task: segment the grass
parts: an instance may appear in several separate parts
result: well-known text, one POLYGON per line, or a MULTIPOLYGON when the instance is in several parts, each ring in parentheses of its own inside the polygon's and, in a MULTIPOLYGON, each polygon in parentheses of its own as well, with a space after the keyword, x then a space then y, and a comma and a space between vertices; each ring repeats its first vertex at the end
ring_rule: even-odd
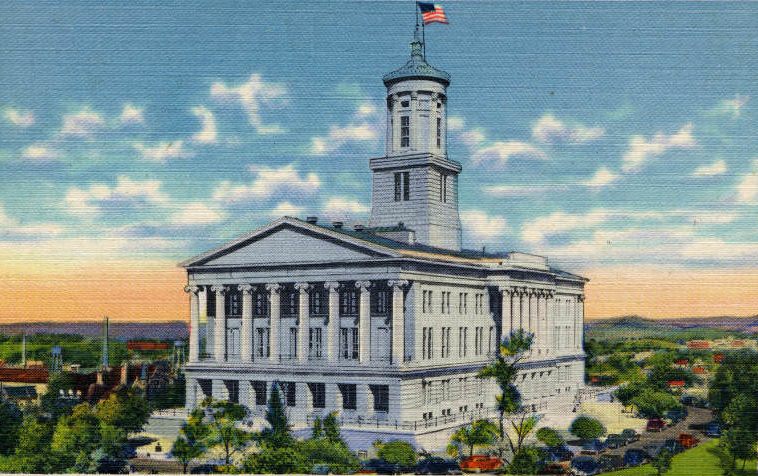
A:
MULTIPOLYGON (((729 461, 729 458, 722 449, 718 447, 718 440, 710 440, 690 450, 685 451, 673 457, 671 468, 664 476, 721 476, 724 472, 721 461, 729 461)), ((648 464, 646 465, 603 474, 609 476, 657 476, 657 471, 648 464)), ((747 462, 744 471, 740 469, 743 465, 741 460, 737 462, 737 470, 734 474, 738 476, 756 475, 756 459, 747 462)))

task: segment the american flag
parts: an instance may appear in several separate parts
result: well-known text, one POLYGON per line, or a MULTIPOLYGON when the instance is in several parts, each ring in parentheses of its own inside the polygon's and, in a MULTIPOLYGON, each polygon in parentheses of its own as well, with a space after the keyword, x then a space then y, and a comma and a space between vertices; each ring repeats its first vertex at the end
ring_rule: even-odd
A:
POLYGON ((445 13, 441 5, 432 3, 418 2, 419 9, 422 14, 422 18, 424 25, 436 22, 445 24, 449 24, 445 14, 445 13))

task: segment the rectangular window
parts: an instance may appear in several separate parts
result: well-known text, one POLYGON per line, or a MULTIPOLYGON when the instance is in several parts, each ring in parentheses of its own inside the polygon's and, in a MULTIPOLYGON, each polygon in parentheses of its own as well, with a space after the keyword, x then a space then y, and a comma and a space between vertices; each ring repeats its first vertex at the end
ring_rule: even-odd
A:
POLYGON ((343 409, 350 410, 355 410, 357 407, 357 392, 355 384, 338 384, 338 387, 341 393, 342 397, 343 409))
POLYGON ((446 328, 442 326, 441 331, 441 337, 440 341, 441 345, 441 357, 445 357, 446 348, 445 333, 446 328))
POLYGON ((253 312, 255 317, 266 317, 268 313, 268 297, 267 293, 263 292, 258 292, 254 294, 254 307, 253 312))
POLYGON ((288 289, 284 288, 280 293, 281 311, 281 315, 290 317, 298 315, 298 310, 299 292, 294 289, 288 289))
POLYGON ((241 317, 242 313, 242 292, 238 290, 230 290, 225 296, 225 313, 226 317, 231 318, 237 318, 241 317))
POLYGON ((433 353, 433 332, 432 328, 429 328, 428 331, 427 336, 428 340, 427 347, 427 358, 431 360, 433 353))
POLYGON ((467 332, 468 328, 466 327, 464 328, 463 329, 463 356, 466 357, 467 355, 467 332))
POLYGON ((269 336, 269 328, 256 328, 256 355, 259 357, 270 357, 269 336))
POLYGON ((288 357, 293 358, 297 356, 297 349, 298 331, 298 327, 289 327, 289 352, 288 357))
POLYGON ((401 173, 397 172, 399 173, 394 173, 394 201, 398 202, 402 200, 402 180, 401 173))
POLYGON ((409 172, 404 172, 402 173, 403 179, 403 201, 408 201, 410 198, 410 183, 409 172))
POLYGON ((208 317, 215 317, 216 313, 216 292, 208 290, 206 293, 206 313, 208 317))
POLYGON ((310 300, 309 304, 310 310, 310 314, 314 316, 324 316, 328 314, 328 295, 326 289, 312 289, 310 295, 310 300))
POLYGON ((440 148, 441 146, 441 119, 439 116, 436 120, 436 139, 437 147, 440 148))
POLYGON ((423 326, 422 331, 422 358, 426 359, 427 349, 426 351, 427 339, 427 334, 428 328, 423 326))
POLYGON ((310 328, 309 331, 309 357, 318 359, 322 357, 322 328, 310 328))
POLYGON ((389 308, 389 292, 385 289, 380 289, 372 291, 371 296, 371 311, 373 315, 384 315, 388 314, 389 308))
POLYGON ((463 296, 463 314, 467 314, 467 299, 468 293, 464 293, 463 296))
POLYGON ((371 388, 373 394, 374 400, 374 412, 389 412, 389 389, 388 385, 372 385, 371 388))
POLYGON ((312 396, 312 404, 313 408, 325 408, 325 383, 308 383, 312 396))
POLYGON ((459 326, 458 346, 458 357, 462 357, 463 355, 462 349, 463 343, 463 328, 459 326))
POLYGON ((253 391, 255 392, 255 405, 267 405, 267 385, 265 381, 253 381, 252 384, 253 391))
POLYGON ((410 116, 401 116, 400 119, 401 120, 400 125, 400 147, 410 147, 410 116))
POLYGON ((239 403, 239 381, 233 380, 225 381, 224 382, 228 392, 228 401, 234 403, 239 403))
POLYGON ((440 173, 439 180, 439 200, 443 203, 447 203, 447 186, 448 178, 447 174, 440 173))
POLYGON ((358 359, 359 357, 359 329, 357 328, 351 328, 352 338, 352 358, 354 359, 358 359))
POLYGON ((279 382, 281 392, 284 398, 285 405, 289 407, 296 407, 296 386, 295 382, 279 382))
POLYGON ((357 316, 358 314, 359 300, 358 291, 355 289, 344 289, 340 294, 340 316, 357 316))

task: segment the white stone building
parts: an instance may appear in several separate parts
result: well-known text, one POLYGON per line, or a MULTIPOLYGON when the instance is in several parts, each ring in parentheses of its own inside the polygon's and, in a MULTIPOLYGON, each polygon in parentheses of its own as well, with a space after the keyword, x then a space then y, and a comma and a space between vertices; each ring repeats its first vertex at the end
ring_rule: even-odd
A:
POLYGON ((495 417, 496 384, 476 377, 478 370, 491 359, 500 339, 519 327, 535 333, 535 344, 517 382, 528 408, 537 413, 569 408, 583 382, 583 287, 587 279, 549 267, 545 257, 516 252, 494 253, 461 249, 461 228, 458 211, 458 177, 462 166, 447 157, 446 138, 448 74, 427 64, 417 35, 407 64, 384 77, 387 93, 387 155, 369 160, 373 176, 371 223, 364 227, 284 217, 220 247, 181 263, 187 269, 191 328, 189 362, 186 367, 188 409, 208 395, 245 404, 255 418, 262 418, 273 382, 279 384, 294 427, 306 428, 314 418, 337 410, 342 421, 343 433, 353 448, 366 448, 376 439, 403 438, 430 449, 445 447, 449 432, 475 418, 495 417))

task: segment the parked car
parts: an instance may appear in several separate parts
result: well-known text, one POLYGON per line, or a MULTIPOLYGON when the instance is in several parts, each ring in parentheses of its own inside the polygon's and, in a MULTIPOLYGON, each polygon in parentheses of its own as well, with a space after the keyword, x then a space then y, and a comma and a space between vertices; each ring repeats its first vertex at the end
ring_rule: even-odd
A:
POLYGON ((570 450, 568 446, 564 445, 556 446, 541 448, 546 455, 545 459, 555 462, 568 462, 575 456, 574 452, 570 450))
POLYGON ((626 446, 627 440, 619 434, 609 434, 605 441, 606 447, 616 449, 622 446, 626 446))
POLYGON ((376 458, 361 462, 361 467, 358 472, 358 474, 382 474, 387 475, 398 474, 406 472, 407 468, 404 468, 397 464, 390 463, 381 459, 376 458))
POLYGON ((666 417, 671 423, 669 424, 674 425, 685 419, 688 414, 686 408, 682 407, 683 408, 669 410, 666 415, 666 417))
POLYGON ((663 441, 657 440, 643 446, 643 450, 652 458, 656 457, 663 447, 663 441))
POLYGON ((705 432, 704 432, 706 436, 715 438, 716 437, 720 437, 721 435, 721 428, 718 422, 711 422, 706 425, 705 432))
POLYGON ((598 439, 594 439, 589 441, 582 445, 581 454, 592 454, 597 455, 605 451, 607 447, 605 443, 598 439))
POLYGON ((424 475, 428 475, 432 474, 439 475, 459 475, 463 473, 459 464, 455 461, 437 457, 430 457, 419 462, 416 467, 415 474, 424 475))
POLYGON ((683 395, 680 397, 680 401, 683 405, 694 406, 697 400, 695 396, 689 395, 683 395))
POLYGON ((604 454, 598 457, 598 461, 603 471, 612 471, 623 468, 625 467, 624 458, 619 455, 604 454))
POLYGON ((687 433, 681 433, 678 438, 679 443, 681 444, 684 449, 688 449, 693 447, 697 445, 700 441, 694 435, 687 433))
POLYGON ((683 451, 683 446, 675 439, 667 439, 661 448, 666 450, 673 455, 677 454, 683 451))
POLYGON ((460 468, 464 471, 471 472, 494 471, 501 469, 503 466, 503 461, 499 458, 494 456, 480 455, 474 455, 463 459, 460 463, 460 468))
POLYGON ((641 449, 630 449, 625 452, 623 457, 625 466, 637 466, 648 462, 651 458, 649 454, 645 451, 641 449))
POLYGON ((658 418, 652 418, 647 421, 646 430, 650 432, 660 432, 665 428, 666 424, 662 419, 658 418))
POLYGON ((602 470, 601 466, 596 458, 589 456, 579 456, 571 460, 569 471, 570 469, 570 474, 577 476, 593 476, 599 474, 602 470))
POLYGON ((626 439, 627 443, 635 442, 640 440, 640 436, 635 430, 631 429, 625 429, 621 432, 621 436, 626 439))

